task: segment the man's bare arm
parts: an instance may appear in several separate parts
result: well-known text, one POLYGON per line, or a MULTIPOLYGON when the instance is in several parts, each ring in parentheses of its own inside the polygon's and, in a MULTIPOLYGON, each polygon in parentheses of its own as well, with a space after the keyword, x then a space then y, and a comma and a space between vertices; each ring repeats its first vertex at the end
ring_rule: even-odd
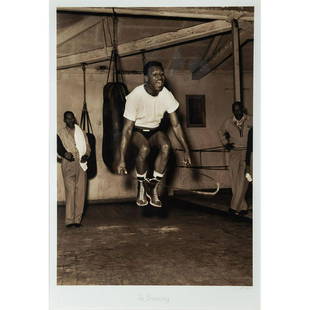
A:
POLYGON ((116 168, 116 172, 121 175, 126 174, 127 174, 127 172, 125 162, 125 156, 127 151, 128 145, 132 135, 132 131, 134 126, 134 121, 129 120, 125 118, 124 119, 124 126, 123 126, 121 142, 120 147, 119 160, 116 168))
POLYGON ((184 161, 186 165, 191 165, 191 160, 188 146, 186 142, 182 127, 180 123, 179 122, 176 112, 172 112, 174 113, 169 113, 170 119, 172 126, 172 128, 178 140, 182 146, 185 152, 184 157, 184 161))

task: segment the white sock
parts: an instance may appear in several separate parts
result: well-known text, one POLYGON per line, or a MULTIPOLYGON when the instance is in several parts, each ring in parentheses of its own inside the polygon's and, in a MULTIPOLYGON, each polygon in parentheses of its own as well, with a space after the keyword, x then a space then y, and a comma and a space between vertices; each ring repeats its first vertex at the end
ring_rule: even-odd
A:
POLYGON ((154 170, 153 176, 154 178, 159 180, 163 178, 164 174, 165 173, 160 173, 154 170))
POLYGON ((136 174, 138 180, 142 180, 146 179, 147 171, 143 174, 139 174, 137 171, 136 174))

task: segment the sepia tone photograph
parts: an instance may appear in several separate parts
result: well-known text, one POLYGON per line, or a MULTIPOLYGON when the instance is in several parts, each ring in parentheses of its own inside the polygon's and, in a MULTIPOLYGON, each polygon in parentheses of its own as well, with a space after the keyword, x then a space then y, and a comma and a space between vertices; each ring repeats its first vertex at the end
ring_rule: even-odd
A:
POLYGON ((255 206, 253 202, 253 188, 255 181, 253 170, 254 32, 254 6, 238 7, 56 7, 57 68, 57 224, 57 286, 136 286, 253 286, 253 225, 255 221, 255 206))

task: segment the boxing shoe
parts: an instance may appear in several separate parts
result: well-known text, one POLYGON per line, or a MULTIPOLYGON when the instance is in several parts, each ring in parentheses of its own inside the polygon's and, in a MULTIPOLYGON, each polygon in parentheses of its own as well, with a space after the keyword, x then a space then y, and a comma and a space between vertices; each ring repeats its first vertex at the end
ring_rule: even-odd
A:
POLYGON ((136 203, 139 206, 145 206, 149 203, 148 202, 146 195, 145 183, 148 182, 145 180, 138 180, 138 189, 136 203))
POLYGON ((152 206, 160 208, 162 205, 158 195, 159 180, 155 178, 151 179, 146 183, 146 197, 150 199, 150 203, 152 206))

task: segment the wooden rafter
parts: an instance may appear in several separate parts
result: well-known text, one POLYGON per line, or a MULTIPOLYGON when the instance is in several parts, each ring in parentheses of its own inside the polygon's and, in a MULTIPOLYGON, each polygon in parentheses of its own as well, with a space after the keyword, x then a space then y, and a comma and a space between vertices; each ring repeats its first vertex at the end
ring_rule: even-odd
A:
POLYGON ((59 46, 73 38, 97 24, 101 21, 101 18, 97 16, 86 16, 88 17, 84 17, 81 21, 77 22, 70 26, 59 32, 57 36, 57 46, 59 46))
MULTIPOLYGON (((194 80, 198 80, 204 77, 227 59, 229 57, 233 54, 233 42, 229 41, 206 63, 197 70, 195 70, 192 74, 192 79, 194 80)), ((251 32, 244 31, 240 31, 240 36, 239 38, 240 42, 240 46, 242 46, 248 40, 253 38, 253 37, 251 32)))
POLYGON ((222 35, 218 35, 214 37, 211 43, 207 52, 204 56, 203 60, 206 60, 211 58, 215 52, 218 45, 222 38, 222 35))
POLYGON ((197 67, 193 70, 193 73, 197 71, 199 71, 200 68, 206 64, 208 60, 212 57, 215 52, 218 45, 222 37, 222 35, 216 35, 212 40, 212 41, 208 47, 208 48, 205 54, 202 58, 200 62, 197 67))
MULTIPOLYGON (((236 19, 246 21, 254 21, 254 13, 249 11, 234 9, 236 10, 231 10, 216 8, 192 7, 158 7, 154 8, 150 7, 148 8, 114 8, 115 13, 121 15, 149 16, 165 17, 169 17, 199 19, 206 19, 227 20, 236 19)), ((85 13, 102 14, 113 14, 112 8, 92 7, 59 7, 57 11, 81 12, 85 13)))
MULTIPOLYGON (((157 49, 171 46, 177 44, 183 43, 213 35, 226 32, 231 30, 231 25, 229 22, 218 20, 186 28, 172 32, 165 33, 122 44, 117 47, 118 53, 121 57, 124 56, 132 55, 157 49)), ((106 50, 103 48, 67 56, 59 57, 57 61, 57 68, 59 69, 71 67, 79 65, 82 63, 93 63, 110 59, 106 55, 106 50)), ((110 55, 112 50, 111 46, 107 48, 108 55, 110 55)))

